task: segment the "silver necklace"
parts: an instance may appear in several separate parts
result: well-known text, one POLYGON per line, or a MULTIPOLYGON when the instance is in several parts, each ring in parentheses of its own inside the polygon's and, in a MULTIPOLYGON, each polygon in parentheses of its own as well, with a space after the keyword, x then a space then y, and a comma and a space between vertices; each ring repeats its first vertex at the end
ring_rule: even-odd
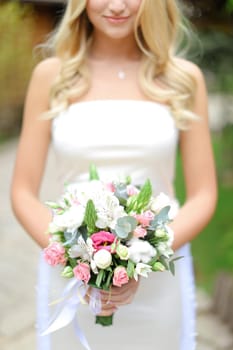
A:
POLYGON ((125 80, 126 76, 126 74, 124 70, 120 69, 117 74, 119 79, 121 80, 125 80))

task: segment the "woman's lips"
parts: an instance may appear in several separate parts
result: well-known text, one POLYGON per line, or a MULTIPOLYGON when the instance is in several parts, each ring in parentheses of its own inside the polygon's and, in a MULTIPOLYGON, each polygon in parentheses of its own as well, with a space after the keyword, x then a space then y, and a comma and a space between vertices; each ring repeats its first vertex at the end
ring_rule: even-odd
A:
POLYGON ((130 16, 122 17, 116 17, 108 16, 104 16, 105 19, 109 22, 114 24, 123 23, 127 21, 129 17, 130 16))

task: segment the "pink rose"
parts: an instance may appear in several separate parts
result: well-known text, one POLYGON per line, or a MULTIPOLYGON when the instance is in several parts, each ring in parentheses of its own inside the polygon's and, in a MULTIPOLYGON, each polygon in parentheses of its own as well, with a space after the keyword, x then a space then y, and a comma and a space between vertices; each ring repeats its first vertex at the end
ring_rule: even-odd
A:
POLYGON ((135 217, 139 224, 140 224, 145 227, 148 226, 149 226, 150 222, 154 219, 154 215, 152 211, 148 210, 141 214, 136 215, 135 217))
POLYGON ((128 283, 129 279, 128 274, 127 276, 127 272, 124 266, 119 266, 115 268, 114 272, 113 281, 113 285, 116 286, 121 287, 123 285, 128 283))
POLYGON ((84 283, 88 283, 88 280, 89 282, 91 276, 90 271, 90 266, 86 263, 79 263, 73 270, 75 276, 78 280, 82 280, 84 283))
POLYGON ((116 237, 111 233, 105 231, 102 231, 95 233, 90 237, 93 243, 93 246, 95 249, 97 251, 101 249, 105 249, 106 250, 111 251, 111 246, 114 241, 116 237))
POLYGON ((137 226, 133 233, 133 236, 137 238, 143 238, 145 237, 147 233, 146 229, 142 228, 144 227, 138 226, 137 226))
POLYGON ((65 255, 65 249, 61 244, 57 242, 52 242, 48 247, 44 249, 44 258, 47 263, 52 266, 55 266, 59 264, 65 264, 66 260, 65 255))

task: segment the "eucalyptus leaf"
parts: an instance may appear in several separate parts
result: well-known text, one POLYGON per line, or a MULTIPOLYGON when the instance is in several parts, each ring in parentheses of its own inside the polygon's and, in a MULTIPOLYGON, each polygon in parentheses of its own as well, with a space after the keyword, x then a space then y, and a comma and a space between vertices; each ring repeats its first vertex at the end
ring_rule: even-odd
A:
POLYGON ((125 206, 127 202, 128 197, 129 197, 127 193, 127 188, 126 184, 122 183, 116 185, 114 194, 118 199, 121 205, 125 206))
POLYGON ((75 231, 65 231, 64 234, 65 242, 63 244, 64 247, 74 245, 77 240, 80 234, 77 230, 73 230, 75 231))
POLYGON ((163 207, 160 211, 154 218, 150 223, 150 225, 149 229, 154 229, 154 230, 159 226, 161 226, 169 222, 170 220, 168 214, 170 210, 170 206, 163 207))
POLYGON ((169 271, 169 264, 166 259, 166 256, 165 258, 162 254, 159 258, 159 261, 163 264, 167 271, 168 269, 169 271))
POLYGON ((133 217, 129 216, 125 216, 120 218, 119 218, 115 227, 115 231, 116 235, 120 238, 126 239, 130 233, 134 231, 137 225, 137 220, 133 217))
POLYGON ((169 264, 169 270, 171 271, 172 275, 175 275, 175 266, 174 261, 170 261, 169 264))

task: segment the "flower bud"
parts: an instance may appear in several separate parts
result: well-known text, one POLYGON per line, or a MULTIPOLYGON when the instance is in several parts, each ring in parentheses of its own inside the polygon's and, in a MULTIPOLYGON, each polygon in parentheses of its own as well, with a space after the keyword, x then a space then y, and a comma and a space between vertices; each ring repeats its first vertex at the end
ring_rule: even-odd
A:
POLYGON ((158 228, 157 230, 156 228, 155 235, 156 237, 161 238, 165 237, 167 235, 167 231, 163 228, 158 228))
POLYGON ((70 266, 66 266, 62 272, 62 274, 61 272, 62 277, 68 278, 72 278, 74 275, 73 270, 70 266))
POLYGON ((158 271, 162 272, 165 271, 165 268, 163 264, 159 262, 155 262, 152 266, 152 271, 156 271, 154 272, 158 271))
POLYGON ((127 247, 121 244, 119 244, 116 249, 116 253, 119 255, 120 259, 124 260, 128 260, 129 258, 129 251, 127 247))

